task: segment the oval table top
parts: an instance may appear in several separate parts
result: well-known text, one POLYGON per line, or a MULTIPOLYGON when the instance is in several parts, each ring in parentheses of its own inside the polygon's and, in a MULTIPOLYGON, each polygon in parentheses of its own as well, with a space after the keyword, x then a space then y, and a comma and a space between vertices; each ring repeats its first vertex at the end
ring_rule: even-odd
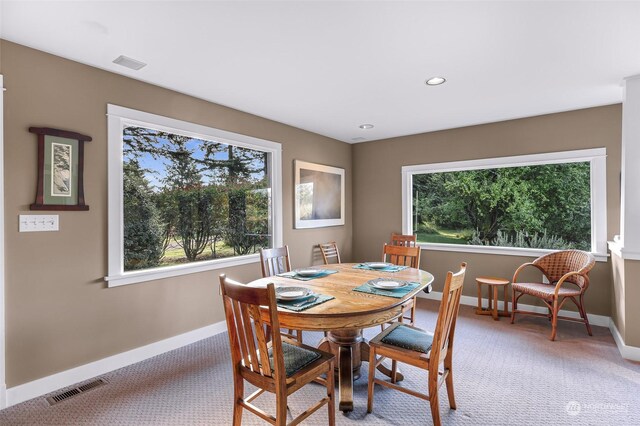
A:
POLYGON ((338 273, 306 281, 277 276, 268 277, 253 281, 248 285, 257 286, 265 286, 269 283, 274 283, 276 287, 291 286, 308 288, 315 293, 333 296, 333 299, 300 312, 291 311, 284 308, 278 308, 278 317, 281 327, 288 328, 311 330, 333 330, 350 328, 365 328, 386 322, 398 316, 403 306, 417 294, 433 282, 434 276, 428 272, 413 268, 409 268, 396 272, 385 272, 353 268, 357 263, 345 263, 314 266, 313 269, 325 269, 338 270, 338 273), (417 287, 402 297, 397 298, 354 291, 353 289, 374 278, 385 278, 421 283, 417 287))

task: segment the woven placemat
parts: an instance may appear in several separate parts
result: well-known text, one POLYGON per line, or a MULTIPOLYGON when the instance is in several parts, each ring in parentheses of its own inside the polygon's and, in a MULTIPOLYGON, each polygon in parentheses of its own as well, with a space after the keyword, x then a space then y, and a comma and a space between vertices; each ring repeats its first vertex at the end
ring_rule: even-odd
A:
POLYGON ((300 312, 328 301, 334 299, 335 297, 327 295, 315 294, 307 299, 307 303, 300 305, 301 301, 278 301, 277 304, 280 307, 297 312, 300 312), (315 296, 318 299, 314 299, 315 296))
POLYGON ((408 266, 392 265, 389 266, 384 268, 374 268, 370 267, 364 263, 363 263, 353 266, 354 269, 359 269, 375 271, 380 272, 396 272, 401 271, 408 268, 408 266))
POLYGON ((316 275, 307 277, 300 276, 294 271, 278 274, 276 276, 290 278, 302 281, 307 281, 320 278, 333 274, 338 273, 338 270, 330 270, 322 270, 322 272, 316 275))
POLYGON ((398 282, 405 282, 408 284, 406 286, 393 290, 385 290, 376 288, 371 286, 371 284, 380 281, 389 281, 389 279, 381 278, 376 278, 376 279, 368 281, 362 285, 353 289, 355 291, 372 294, 385 296, 397 298, 401 298, 413 290, 421 284, 417 282, 411 282, 395 280, 398 282))

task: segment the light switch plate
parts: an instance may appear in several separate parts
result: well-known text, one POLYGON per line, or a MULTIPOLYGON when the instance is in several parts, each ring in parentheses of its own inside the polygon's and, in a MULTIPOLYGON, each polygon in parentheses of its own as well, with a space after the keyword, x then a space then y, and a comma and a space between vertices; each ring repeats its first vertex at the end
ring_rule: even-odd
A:
POLYGON ((19 232, 36 232, 59 231, 59 215, 19 215, 19 232))

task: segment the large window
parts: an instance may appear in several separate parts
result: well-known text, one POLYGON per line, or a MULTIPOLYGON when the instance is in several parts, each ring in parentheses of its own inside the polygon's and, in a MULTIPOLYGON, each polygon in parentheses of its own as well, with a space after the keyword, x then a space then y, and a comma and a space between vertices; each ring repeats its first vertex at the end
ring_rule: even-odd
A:
POLYGON ((606 254, 605 149, 575 151, 404 167, 403 172, 405 202, 404 221, 404 232, 416 234, 418 242, 426 246, 447 250, 490 252, 497 250, 511 254, 538 254, 550 250, 575 248, 601 254, 606 254))
POLYGON ((279 200, 280 148, 279 144, 110 105, 109 109, 110 237, 109 286, 126 284, 255 261, 258 249, 279 244, 280 236, 279 200))

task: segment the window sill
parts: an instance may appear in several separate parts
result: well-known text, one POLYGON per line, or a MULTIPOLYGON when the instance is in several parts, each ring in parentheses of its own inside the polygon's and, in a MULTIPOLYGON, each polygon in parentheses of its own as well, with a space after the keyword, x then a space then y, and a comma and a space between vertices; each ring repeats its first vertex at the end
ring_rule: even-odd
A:
MULTIPOLYGON (((474 246, 470 245, 445 244, 437 243, 419 243, 419 246, 423 249, 442 251, 460 252, 484 254, 500 255, 519 256, 536 257, 556 251, 557 250, 535 249, 527 248, 505 247, 474 246)), ((592 252, 597 262, 607 262, 609 255, 606 253, 596 253, 592 252)))
POLYGON ((219 259, 199 262, 183 265, 172 266, 129 272, 108 276, 104 278, 107 283, 109 288, 149 281, 185 275, 195 273, 226 268, 259 262, 259 254, 250 254, 252 255, 238 256, 226 259, 219 259))
POLYGON ((640 252, 633 252, 625 249, 619 240, 615 239, 608 242, 608 247, 611 252, 620 258, 626 260, 640 260, 640 252))

